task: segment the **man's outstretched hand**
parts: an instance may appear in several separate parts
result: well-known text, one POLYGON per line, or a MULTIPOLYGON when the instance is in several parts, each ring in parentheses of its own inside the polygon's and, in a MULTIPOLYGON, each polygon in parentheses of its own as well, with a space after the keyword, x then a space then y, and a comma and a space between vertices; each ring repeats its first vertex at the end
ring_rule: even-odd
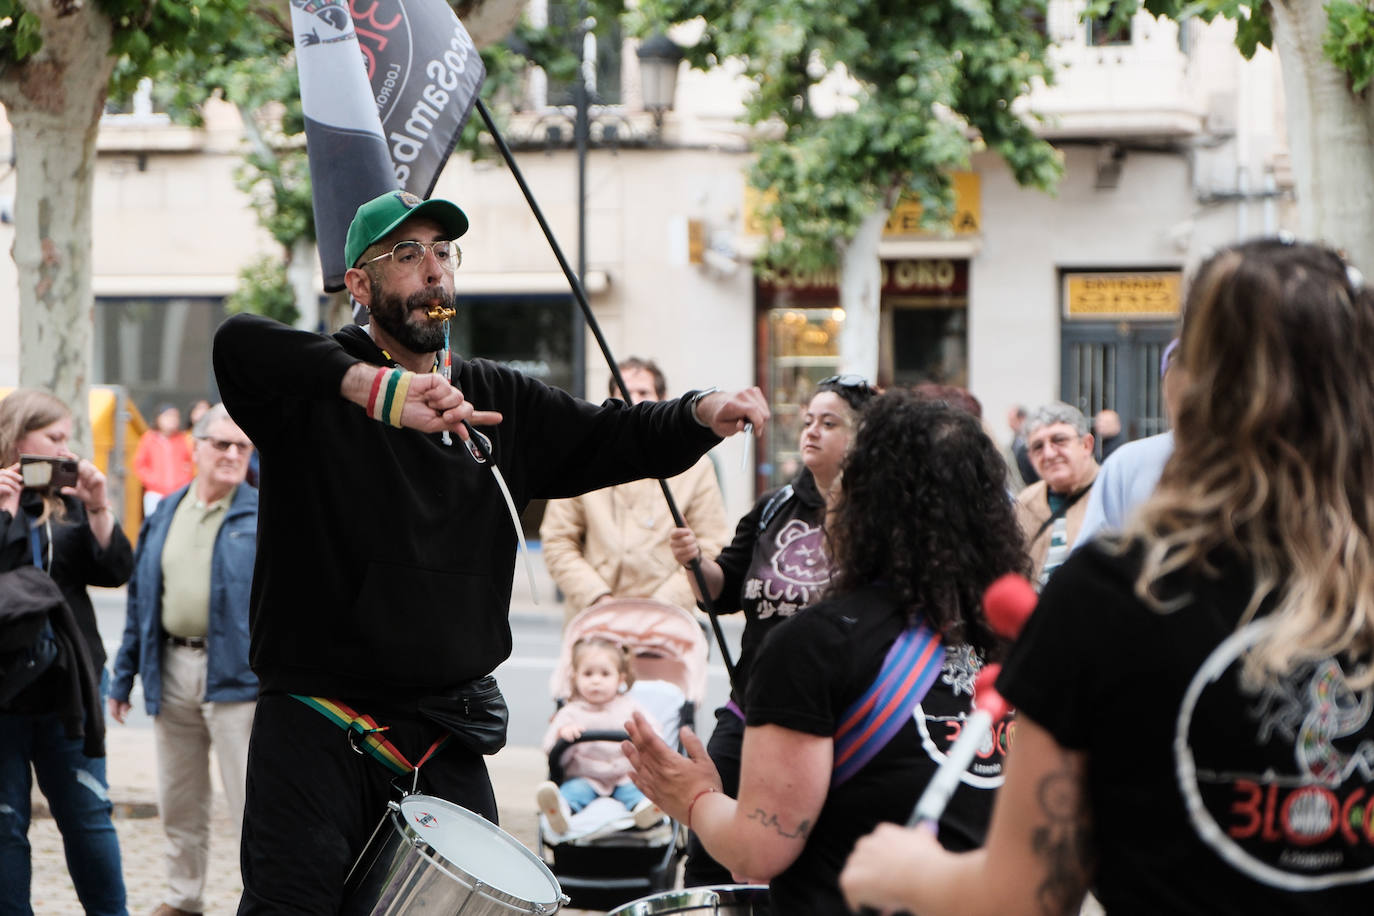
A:
POLYGON ((755 386, 731 393, 714 392, 703 397, 696 405, 697 418, 719 436, 724 438, 742 431, 751 423, 756 435, 762 434, 763 423, 770 415, 766 400, 761 390, 755 386))

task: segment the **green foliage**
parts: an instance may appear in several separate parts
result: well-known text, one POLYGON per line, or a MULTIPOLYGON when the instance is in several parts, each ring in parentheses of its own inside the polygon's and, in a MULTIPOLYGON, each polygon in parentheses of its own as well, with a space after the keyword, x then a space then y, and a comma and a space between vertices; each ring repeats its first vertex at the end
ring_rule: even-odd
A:
POLYGON ((266 256, 252 262, 239 272, 239 286, 225 301, 226 310, 231 314, 244 313, 263 315, 287 324, 294 324, 299 317, 294 292, 289 283, 284 265, 280 259, 266 256))
POLYGON ((760 216, 783 229, 770 237, 769 262, 814 268, 833 265, 865 216, 892 206, 900 193, 922 202, 924 224, 935 230, 952 212, 951 171, 968 168, 972 154, 984 147, 1004 157, 1019 183, 1050 190, 1063 172, 1060 156, 1011 106, 1036 84, 1051 80, 1045 39, 1032 16, 1044 13, 1045 0, 787 0, 644 0, 632 22, 640 34, 696 19, 705 23, 704 35, 685 55, 694 67, 709 69, 728 59, 741 63, 755 90, 745 104, 748 122, 780 128, 777 137, 759 142, 750 184, 767 192, 760 216), (851 79, 850 106, 819 113, 813 101, 818 82, 851 79))
POLYGON ((0 0, 0 71, 9 61, 21 61, 36 52, 41 46, 41 24, 37 16, 30 11, 18 0, 0 0))
POLYGON ((1350 78, 1352 92, 1362 93, 1374 78, 1374 12, 1364 3, 1354 3, 1347 0, 1333 0, 1327 5, 1328 17, 1327 31, 1323 43, 1323 51, 1334 64, 1346 71, 1350 78))
POLYGON ((235 172, 235 185, 248 196, 261 224, 288 251, 299 238, 316 238, 313 217, 312 191, 307 160, 303 147, 284 149, 267 153, 250 153, 235 172))
POLYGON ((1090 0, 1083 18, 1108 18, 1111 26, 1127 25, 1137 11, 1143 9, 1157 18, 1168 19, 1181 23, 1193 18, 1209 23, 1219 16, 1234 21, 1236 26, 1235 44, 1246 59, 1250 59, 1259 47, 1272 48, 1273 40, 1272 27, 1267 0, 1256 2, 1249 0, 1143 0, 1090 0))
MULTIPOLYGON (((141 77, 155 74, 171 56, 181 53, 202 55, 226 33, 236 32, 250 17, 248 11, 257 6, 268 7, 268 0, 89 0, 110 21, 112 42, 111 54, 120 59, 109 89, 117 95, 130 93, 141 77)), ((0 0, 0 68, 23 62, 43 46, 39 19, 32 11, 34 4, 45 0, 0 0)))

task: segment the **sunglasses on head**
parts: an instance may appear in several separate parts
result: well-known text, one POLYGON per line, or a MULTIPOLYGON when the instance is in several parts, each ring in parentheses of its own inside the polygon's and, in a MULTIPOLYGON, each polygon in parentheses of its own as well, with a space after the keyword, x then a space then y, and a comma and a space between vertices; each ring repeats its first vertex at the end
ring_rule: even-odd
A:
POLYGON ((870 382, 862 376, 855 374, 838 374, 822 379, 817 383, 817 387, 831 386, 843 388, 853 388, 867 390, 871 388, 870 382))

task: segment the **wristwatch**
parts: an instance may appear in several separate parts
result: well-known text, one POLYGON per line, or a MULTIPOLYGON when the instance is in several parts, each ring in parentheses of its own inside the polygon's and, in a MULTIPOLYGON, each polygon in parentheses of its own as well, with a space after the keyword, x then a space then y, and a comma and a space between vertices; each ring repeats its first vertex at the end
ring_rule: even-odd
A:
POLYGON ((716 385, 708 388, 698 391, 692 396, 689 402, 689 407, 692 416, 700 426, 709 427, 710 424, 706 422, 698 415, 697 410, 700 401, 709 395, 717 392, 720 390, 716 385))

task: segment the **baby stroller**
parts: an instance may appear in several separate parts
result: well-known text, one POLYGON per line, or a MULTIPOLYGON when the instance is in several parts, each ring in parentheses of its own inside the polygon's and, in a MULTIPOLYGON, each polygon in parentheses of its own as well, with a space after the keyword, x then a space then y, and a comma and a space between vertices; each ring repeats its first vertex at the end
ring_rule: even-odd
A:
MULTIPOLYGON (((678 726, 695 726, 695 709, 704 700, 708 647, 703 630, 693 615, 678 607, 651 599, 609 599, 575 616, 565 630, 559 662, 550 679, 551 692, 558 706, 568 699, 572 647, 580 638, 597 637, 631 649, 635 681, 629 692, 660 724, 665 741, 679 749, 678 726)), ((568 835, 554 834, 542 814, 539 818, 539 852, 576 908, 604 910, 674 886, 678 864, 685 853, 685 829, 667 819, 648 829, 636 828, 629 812, 617 800, 601 797, 570 817, 568 835)), ((556 783, 563 782, 562 758, 571 743, 560 739, 549 754, 549 778, 556 783)), ((623 732, 588 731, 574 741, 622 741, 628 736, 623 732)))

